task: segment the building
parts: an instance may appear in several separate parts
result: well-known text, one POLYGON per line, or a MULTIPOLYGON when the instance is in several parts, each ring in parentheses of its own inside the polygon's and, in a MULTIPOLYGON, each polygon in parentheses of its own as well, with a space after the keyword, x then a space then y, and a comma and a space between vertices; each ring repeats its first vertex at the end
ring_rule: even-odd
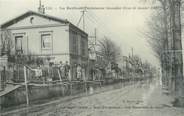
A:
POLYGON ((90 44, 88 45, 89 47, 89 74, 90 80, 99 80, 101 79, 102 81, 103 77, 105 77, 105 71, 107 62, 102 53, 100 52, 99 51, 99 46, 95 44, 90 44))
POLYGON ((75 64, 80 64, 86 67, 86 72, 87 74, 88 56, 88 34, 83 31, 68 21, 41 13, 38 13, 33 11, 29 11, 25 13, 19 16, 12 19, 1 25, 1 32, 6 31, 7 31, 11 34, 11 38, 13 45, 11 49, 11 54, 17 54, 32 55, 40 57, 50 57, 53 62, 59 63, 60 61, 64 62, 68 61, 71 67, 71 72, 73 76, 73 68, 75 64))

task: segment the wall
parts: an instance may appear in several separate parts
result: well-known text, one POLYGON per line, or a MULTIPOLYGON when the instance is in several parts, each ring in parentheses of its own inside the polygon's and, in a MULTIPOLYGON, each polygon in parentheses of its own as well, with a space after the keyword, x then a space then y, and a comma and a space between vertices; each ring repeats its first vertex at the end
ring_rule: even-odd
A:
POLYGON ((64 26, 53 27, 35 28, 19 29, 15 29, 11 30, 13 37, 12 37, 14 45, 15 45, 15 40, 14 36, 18 34, 23 34, 24 36, 23 41, 23 45, 27 45, 22 49, 24 49, 26 53, 37 54, 45 54, 41 49, 41 33, 46 33, 48 32, 52 34, 53 44, 53 54, 69 53, 69 45, 68 34, 67 29, 68 29, 67 25, 62 25, 64 26))
POLYGON ((33 15, 28 16, 21 20, 20 20, 16 23, 8 27, 14 29, 14 28, 18 28, 33 27, 47 25, 56 25, 61 24, 61 23, 51 20, 50 19, 41 17, 33 14, 33 15))
POLYGON ((84 65, 83 64, 85 65, 86 77, 88 77, 88 71, 89 73, 88 68, 88 35, 79 29, 72 25, 69 25, 69 43, 70 41, 69 50, 71 54, 70 55, 71 72, 73 74, 71 74, 73 79, 76 79, 76 66, 73 65, 78 64, 84 65), (77 40, 77 44, 78 44, 76 49, 77 49, 78 52, 76 54, 73 46, 73 42, 75 38, 77 40), (83 46, 85 50, 85 54, 82 54, 82 48, 83 46), (81 42, 84 41, 84 46, 81 45, 81 42))
MULTIPOLYGON (((6 28, 10 30, 11 30, 12 35, 13 45, 15 45, 15 36, 19 35, 23 35, 23 45, 22 43, 25 55, 26 54, 37 55, 53 55, 57 60, 68 61, 69 61, 69 25, 67 24, 62 23, 45 18, 34 15, 32 15, 27 17, 8 27, 6 28), (41 49, 41 34, 44 33, 51 33, 52 37, 52 45, 53 49, 49 50, 45 50, 41 49), (33 21, 31 22, 30 23, 30 19, 33 17, 33 21)), ((14 46, 12 50, 14 54, 15 52, 15 48, 14 46)))

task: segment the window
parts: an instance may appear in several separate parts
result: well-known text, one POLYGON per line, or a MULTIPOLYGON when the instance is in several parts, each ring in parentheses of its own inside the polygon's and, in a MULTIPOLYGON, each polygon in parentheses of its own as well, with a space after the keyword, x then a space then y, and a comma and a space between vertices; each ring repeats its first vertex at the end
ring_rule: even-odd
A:
POLYGON ((30 23, 33 24, 34 17, 31 17, 30 19, 30 23))
POLYGON ((42 34, 41 37, 41 48, 44 49, 52 49, 52 39, 51 34, 42 34))
POLYGON ((22 52, 22 42, 23 36, 15 36, 15 48, 16 52, 22 52))
POLYGON ((73 32, 72 34, 73 44, 73 53, 77 55, 78 53, 78 46, 77 33, 73 32))
POLYGON ((82 55, 85 55, 85 40, 83 39, 86 39, 82 37, 81 40, 81 51, 82 55))

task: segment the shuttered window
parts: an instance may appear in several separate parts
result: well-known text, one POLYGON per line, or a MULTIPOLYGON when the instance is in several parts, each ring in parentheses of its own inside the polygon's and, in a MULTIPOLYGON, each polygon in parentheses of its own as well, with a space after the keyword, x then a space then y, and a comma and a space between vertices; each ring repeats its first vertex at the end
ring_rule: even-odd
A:
POLYGON ((19 51, 17 52, 22 51, 22 42, 23 36, 15 36, 15 47, 16 51, 19 51))
POLYGON ((52 38, 51 34, 42 34, 41 37, 41 48, 44 49, 52 49, 52 38))

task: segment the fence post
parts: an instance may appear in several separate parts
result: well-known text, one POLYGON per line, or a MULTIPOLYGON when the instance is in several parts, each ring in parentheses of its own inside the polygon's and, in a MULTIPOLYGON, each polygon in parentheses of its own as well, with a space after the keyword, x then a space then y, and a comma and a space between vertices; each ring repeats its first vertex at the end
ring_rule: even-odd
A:
POLYGON ((87 94, 88 91, 87 90, 87 83, 88 82, 84 81, 84 85, 86 96, 87 94))
POLYGON ((7 87, 6 86, 7 77, 6 76, 6 67, 4 65, 3 70, 3 88, 7 87))
POLYGON ((58 68, 58 73, 60 80, 61 81, 62 81, 61 74, 60 75, 60 70, 58 68))
POLYGON ((70 82, 70 95, 74 94, 73 93, 72 89, 73 87, 72 86, 72 82, 70 82))
POLYGON ((24 73, 25 83, 26 95, 26 101, 28 107, 29 105, 29 100, 28 89, 27 78, 26 67, 24 65, 24 73))
MULTIPOLYGON (((2 72, 0 68, 0 91, 3 91, 5 89, 3 88, 3 79, 2 79, 2 72)), ((1 67, 0 67, 1 68, 1 67)))

